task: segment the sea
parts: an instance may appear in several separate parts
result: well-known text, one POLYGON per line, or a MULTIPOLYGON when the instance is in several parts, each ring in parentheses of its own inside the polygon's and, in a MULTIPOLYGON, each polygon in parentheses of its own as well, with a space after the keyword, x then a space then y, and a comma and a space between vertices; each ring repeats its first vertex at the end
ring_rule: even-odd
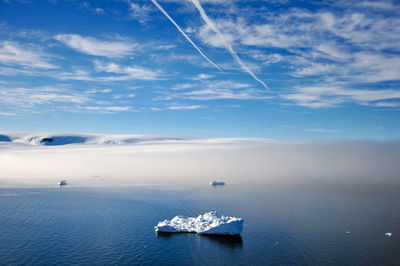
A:
POLYGON ((388 193, 385 189, 361 188, 354 186, 342 186, 317 182, 293 185, 246 182, 238 184, 227 184, 223 186, 211 186, 207 184, 196 186, 184 185, 138 186, 78 187, 73 185, 44 187, 0 187, 0 265, 400 265, 400 198, 399 187, 388 193), (178 215, 195 216, 213 210, 224 215, 244 218, 243 233, 239 236, 210 236, 191 233, 157 235, 153 229, 158 222, 178 215))

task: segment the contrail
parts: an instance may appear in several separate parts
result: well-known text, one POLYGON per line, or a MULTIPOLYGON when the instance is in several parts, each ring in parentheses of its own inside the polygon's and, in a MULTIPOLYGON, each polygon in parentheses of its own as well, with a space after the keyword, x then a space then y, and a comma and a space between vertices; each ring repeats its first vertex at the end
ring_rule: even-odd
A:
POLYGON ((220 71, 222 72, 222 70, 212 61, 203 53, 200 49, 185 33, 180 27, 158 3, 156 0, 151 0, 152 3, 169 19, 179 31, 192 45, 200 54, 205 59, 216 68, 220 71))
POLYGON ((201 5, 199 0, 191 0, 199 12, 202 18, 205 22, 218 36, 220 38, 224 41, 224 45, 233 58, 241 67, 244 70, 267 89, 269 90, 269 87, 252 72, 251 69, 246 66, 238 56, 237 54, 229 43, 225 41, 223 36, 222 34, 211 19, 210 19, 201 5))

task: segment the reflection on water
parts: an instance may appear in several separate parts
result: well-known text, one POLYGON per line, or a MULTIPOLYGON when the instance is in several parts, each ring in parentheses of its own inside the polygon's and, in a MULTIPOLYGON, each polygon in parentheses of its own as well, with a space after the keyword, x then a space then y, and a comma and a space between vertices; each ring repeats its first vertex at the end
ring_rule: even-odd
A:
POLYGON ((258 184, 227 185, 220 189, 211 186, 179 188, 134 187, 112 188, 77 188, 72 186, 48 188, 0 188, 0 264, 55 264, 59 265, 128 264, 161 264, 192 265, 241 264, 256 265, 309 264, 394 265, 400 263, 400 215, 398 211, 400 204, 400 193, 375 193, 373 189, 356 189, 325 186, 319 183, 302 186, 278 186, 258 184), (154 227, 158 222, 178 215, 193 216, 216 209, 220 214, 244 218, 245 222, 242 235, 233 237, 190 234, 155 234, 154 227), (385 232, 392 232, 392 237, 385 236, 385 232))
POLYGON ((224 247, 232 249, 237 249, 237 248, 241 249, 243 246, 243 238, 239 235, 209 235, 205 234, 187 233, 175 233, 157 232, 157 237, 161 239, 168 240, 170 239, 175 241, 179 241, 183 239, 190 240, 191 237, 193 241, 201 242, 202 240, 206 246, 209 242, 213 242, 224 247))
POLYGON ((241 236, 239 235, 226 236, 214 235, 200 235, 202 236, 197 236, 201 239, 208 240, 212 242, 214 242, 218 244, 231 249, 235 249, 239 248, 239 249, 243 248, 243 240, 241 236))

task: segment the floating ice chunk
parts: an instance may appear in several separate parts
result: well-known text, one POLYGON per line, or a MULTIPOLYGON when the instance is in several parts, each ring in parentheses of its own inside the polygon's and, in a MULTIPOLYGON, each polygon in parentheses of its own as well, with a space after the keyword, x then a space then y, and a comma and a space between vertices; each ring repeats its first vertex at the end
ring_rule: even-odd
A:
POLYGON ((392 233, 391 232, 387 232, 386 231, 385 236, 391 237, 392 235, 392 233))
POLYGON ((67 185, 67 181, 63 180, 60 180, 58 183, 59 186, 63 186, 67 185))
POLYGON ((221 185, 225 185, 225 182, 221 181, 213 181, 209 184, 213 186, 221 185))
POLYGON ((190 233, 209 234, 236 235, 238 235, 242 232, 244 220, 240 218, 225 216, 220 216, 214 211, 203 214, 196 217, 176 216, 171 220, 166 220, 159 222, 155 229, 156 232, 181 233, 186 232, 190 233))

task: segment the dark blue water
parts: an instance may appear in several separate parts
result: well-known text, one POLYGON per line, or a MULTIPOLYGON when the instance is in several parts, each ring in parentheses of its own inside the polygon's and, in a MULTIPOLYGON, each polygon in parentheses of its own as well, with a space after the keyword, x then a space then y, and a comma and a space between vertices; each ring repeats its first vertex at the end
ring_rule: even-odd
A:
POLYGON ((372 194, 367 191, 342 190, 316 186, 282 187, 257 184, 244 184, 221 187, 175 188, 170 187, 76 188, 72 186, 60 188, 0 188, 0 265, 46 265, 50 264, 65 265, 102 265, 115 264, 164 265, 168 264, 183 265, 266 265, 298 264, 331 265, 400 265, 400 195, 380 193, 372 194), (153 228, 160 220, 169 219, 176 215, 194 216, 214 209, 223 214, 245 218, 245 226, 241 238, 208 237, 194 234, 156 235, 153 228), (385 237, 384 232, 393 232, 392 237, 385 237))

